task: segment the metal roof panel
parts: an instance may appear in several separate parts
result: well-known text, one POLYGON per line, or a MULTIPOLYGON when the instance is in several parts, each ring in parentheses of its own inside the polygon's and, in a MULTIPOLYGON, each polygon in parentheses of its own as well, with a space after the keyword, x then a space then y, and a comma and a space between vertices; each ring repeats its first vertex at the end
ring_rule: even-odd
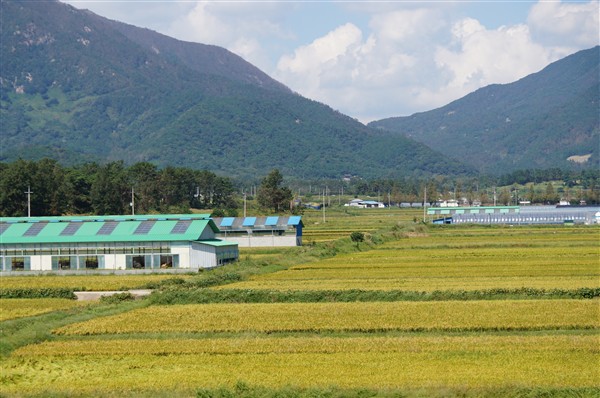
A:
POLYGON ((242 225, 243 226, 247 227, 252 226, 254 226, 256 221, 256 217, 245 217, 243 222, 242 225))
POLYGON ((287 225, 297 225, 301 223, 301 216, 290 216, 288 220, 287 225))
POLYGON ((277 225, 279 217, 277 216, 271 216, 266 218, 265 226, 273 226, 277 225))
POLYGON ((221 221, 220 227, 230 227, 232 226, 235 219, 235 217, 224 217, 221 221))

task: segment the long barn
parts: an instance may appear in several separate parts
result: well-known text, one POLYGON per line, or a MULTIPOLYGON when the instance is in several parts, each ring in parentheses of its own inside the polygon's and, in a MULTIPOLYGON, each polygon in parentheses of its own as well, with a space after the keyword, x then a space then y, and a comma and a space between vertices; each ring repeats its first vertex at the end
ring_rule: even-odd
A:
POLYGON ((58 272, 117 270, 146 271, 176 269, 195 271, 205 268, 212 268, 237 259, 239 255, 237 243, 217 239, 218 228, 208 214, 182 215, 103 216, 35 217, 0 218, 0 270, 5 274, 15 271, 53 271, 58 272))

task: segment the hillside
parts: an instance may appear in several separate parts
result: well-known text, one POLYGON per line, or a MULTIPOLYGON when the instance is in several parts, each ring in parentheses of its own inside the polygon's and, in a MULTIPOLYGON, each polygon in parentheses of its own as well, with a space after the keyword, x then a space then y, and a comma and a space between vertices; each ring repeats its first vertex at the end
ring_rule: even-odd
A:
POLYGON ((243 178, 263 175, 276 166, 283 174, 301 178, 338 177, 346 173, 367 177, 425 174, 460 174, 472 172, 472 168, 450 159, 413 140, 371 129, 323 104, 301 97, 239 57, 219 47, 182 42, 151 31, 109 20, 55 1, 40 2, 2 1, 1 47, 0 51, 1 131, 0 161, 50 157, 69 164, 92 160, 98 161, 123 160, 129 163, 149 161, 160 166, 169 165, 205 169, 229 176, 243 178))
POLYGON ((444 153, 486 172, 498 173, 527 168, 569 167, 575 165, 569 158, 587 162, 579 163, 577 167, 598 167, 599 157, 599 105, 600 47, 595 47, 569 56, 550 65, 541 71, 510 84, 488 86, 438 109, 405 117, 390 118, 370 123, 371 127, 392 131, 421 142, 433 148, 443 148, 444 153))

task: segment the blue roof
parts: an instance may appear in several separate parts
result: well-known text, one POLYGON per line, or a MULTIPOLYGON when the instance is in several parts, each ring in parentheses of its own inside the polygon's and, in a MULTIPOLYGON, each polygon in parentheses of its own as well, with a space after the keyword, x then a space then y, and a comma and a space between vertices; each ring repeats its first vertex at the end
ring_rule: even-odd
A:
POLYGON ((288 225, 299 225, 301 222, 301 216, 290 216, 288 220, 288 225))
POLYGON ((254 225, 256 221, 256 217, 246 217, 243 222, 242 225, 243 226, 254 226, 254 225))
POLYGON ((220 226, 223 227, 230 227, 232 226, 235 219, 235 217, 226 217, 222 219, 220 226))
POLYGON ((266 218, 265 226, 272 226, 277 225, 279 217, 275 216, 271 216, 266 218))

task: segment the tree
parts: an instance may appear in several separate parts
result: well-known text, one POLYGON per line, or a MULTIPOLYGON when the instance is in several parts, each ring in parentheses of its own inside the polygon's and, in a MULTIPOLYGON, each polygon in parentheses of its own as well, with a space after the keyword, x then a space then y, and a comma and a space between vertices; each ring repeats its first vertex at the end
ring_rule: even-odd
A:
POLYGON ((546 202, 550 204, 552 203, 556 203, 558 200, 558 196, 556 193, 552 183, 548 182, 546 185, 545 196, 544 198, 546 202))
POLYGON ((126 173, 123 161, 116 161, 99 167, 93 182, 90 193, 92 206, 94 213, 99 215, 116 214, 129 214, 131 210, 130 206, 131 190, 126 177, 126 173))
POLYGON ((292 192, 288 187, 282 187, 283 177, 278 169, 273 169, 262 181, 257 193, 257 200, 259 205, 264 208, 272 210, 277 213, 285 210, 288 206, 293 197, 292 192))
POLYGON ((359 248, 359 243, 364 241, 364 233, 357 231, 355 231, 351 233, 350 237, 352 241, 356 243, 357 249, 359 248))

